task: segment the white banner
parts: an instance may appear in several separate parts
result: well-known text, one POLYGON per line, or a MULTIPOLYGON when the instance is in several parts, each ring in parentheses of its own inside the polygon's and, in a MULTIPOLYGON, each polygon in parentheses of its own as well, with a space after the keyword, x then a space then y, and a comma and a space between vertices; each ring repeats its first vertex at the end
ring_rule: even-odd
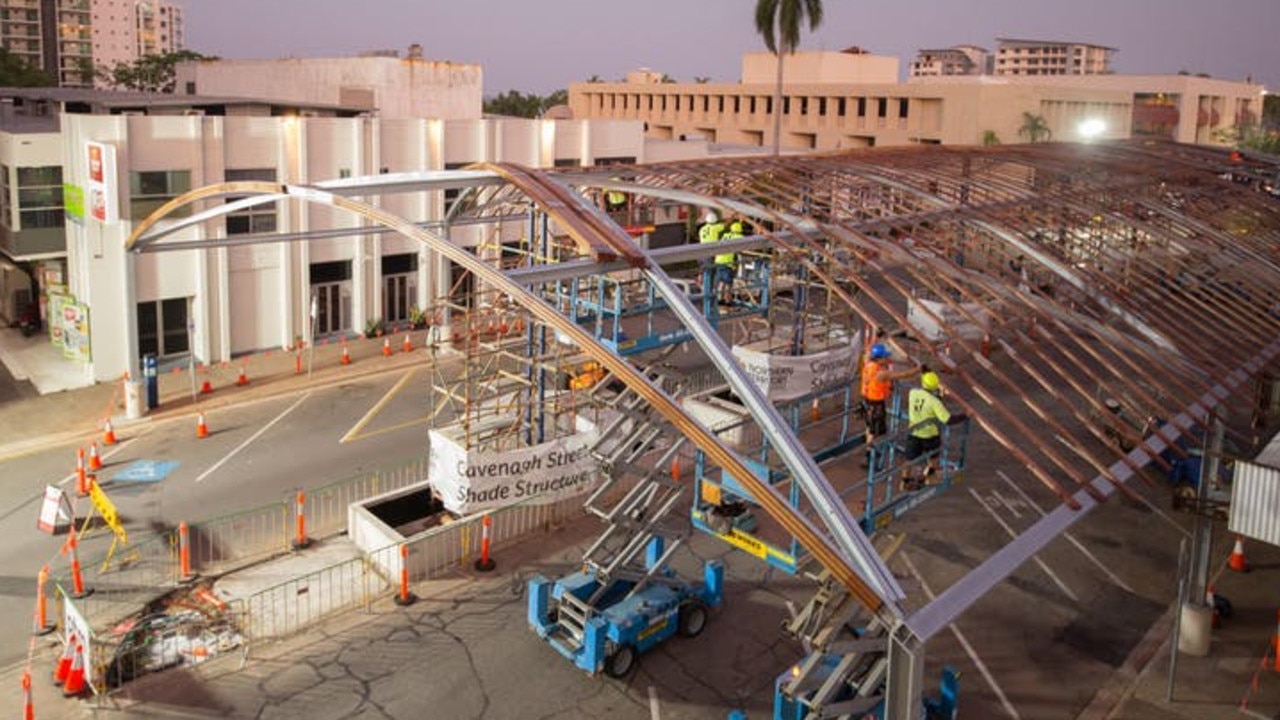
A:
POLYGON ((807 395, 851 381, 855 374, 858 350, 857 341, 819 353, 795 356, 779 355, 752 350, 742 346, 734 346, 732 350, 736 361, 756 383, 770 400, 789 400, 807 395))
POLYGON ((448 510, 461 515, 477 513, 522 501, 545 504, 588 492, 600 478, 600 465, 588 452, 599 434, 591 422, 578 418, 576 434, 530 447, 500 452, 469 452, 459 443, 439 431, 431 430, 428 468, 428 479, 448 510))

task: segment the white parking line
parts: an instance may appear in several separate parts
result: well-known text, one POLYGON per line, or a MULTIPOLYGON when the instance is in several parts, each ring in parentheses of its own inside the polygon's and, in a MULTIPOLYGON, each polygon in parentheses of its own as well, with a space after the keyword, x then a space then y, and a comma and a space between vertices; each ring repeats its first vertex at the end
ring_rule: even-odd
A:
POLYGON ((650 685, 648 688, 648 696, 651 720, 660 720, 661 714, 657 690, 655 686, 650 685))
MULTIPOLYGON (((1078 602, 1079 598, 1047 565, 1037 554, 1032 559, 1057 586, 1074 602, 1078 602)), ((1012 539, 1016 539, 1017 533, 1000 518, 973 488, 968 488, 971 495, 1006 532, 1012 539)))
MULTIPOLYGON (((1019 714, 982 660, 978 656, 976 652, 955 624, 951 623, 948 627, 961 645, 989 686, 996 695, 1007 712, 1009 717, 1015 720, 1020 720, 1019 714)), ((919 583, 931 603, 936 597, 918 570, 910 560, 906 551, 902 550, 897 554, 902 560, 911 574, 919 583)))
MULTIPOLYGON (((1064 537, 1105 574, 1111 582, 1130 593, 1134 593, 1134 590, 1079 542, 1070 531, 1064 533, 1064 537)), ((1001 470, 996 470, 997 474, 1021 496, 1025 502, 1043 516, 1047 514, 1027 494, 1023 489, 1018 486, 1001 470)))
POLYGON ((264 426, 195 479, 196 484, 201 482, 246 447, 253 442, 278 422, 299 406, 310 394, 309 390, 302 395, 290 406, 264 426))

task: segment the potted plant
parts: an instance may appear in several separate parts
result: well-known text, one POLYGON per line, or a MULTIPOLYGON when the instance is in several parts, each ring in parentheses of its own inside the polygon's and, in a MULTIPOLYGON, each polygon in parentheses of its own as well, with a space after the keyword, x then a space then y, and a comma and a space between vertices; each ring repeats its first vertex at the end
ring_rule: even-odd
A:
POLYGON ((366 321, 364 329, 364 336, 367 338, 381 337, 385 331, 385 326, 384 321, 380 318, 371 318, 366 321))

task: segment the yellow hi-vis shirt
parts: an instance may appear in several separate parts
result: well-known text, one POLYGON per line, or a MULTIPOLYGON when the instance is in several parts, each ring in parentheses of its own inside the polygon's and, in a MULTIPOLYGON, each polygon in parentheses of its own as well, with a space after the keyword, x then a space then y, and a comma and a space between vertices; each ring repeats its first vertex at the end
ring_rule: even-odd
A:
MULTIPOLYGON (((725 235, 726 225, 722 222, 704 224, 699 231, 699 243, 705 243, 718 242, 725 235)), ((715 256, 715 263, 733 265, 734 254, 722 255, 715 256), (727 258, 727 261, 722 261, 722 258, 727 258)))
POLYGON ((931 392, 918 387, 910 390, 908 401, 908 417, 912 436, 924 439, 936 437, 940 434, 939 426, 931 423, 923 424, 930 420, 935 420, 940 424, 944 425, 950 420, 951 414, 939 398, 931 392))

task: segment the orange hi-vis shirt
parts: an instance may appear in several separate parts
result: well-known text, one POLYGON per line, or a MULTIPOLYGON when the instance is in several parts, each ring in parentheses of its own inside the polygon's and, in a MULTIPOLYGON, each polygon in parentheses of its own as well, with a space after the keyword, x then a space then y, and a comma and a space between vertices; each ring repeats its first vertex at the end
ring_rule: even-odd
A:
POLYGON ((887 401, 891 393, 892 382, 888 381, 877 381, 876 378, 881 372, 889 369, 886 362, 868 360, 864 365, 861 377, 861 394, 864 399, 871 401, 887 401))

